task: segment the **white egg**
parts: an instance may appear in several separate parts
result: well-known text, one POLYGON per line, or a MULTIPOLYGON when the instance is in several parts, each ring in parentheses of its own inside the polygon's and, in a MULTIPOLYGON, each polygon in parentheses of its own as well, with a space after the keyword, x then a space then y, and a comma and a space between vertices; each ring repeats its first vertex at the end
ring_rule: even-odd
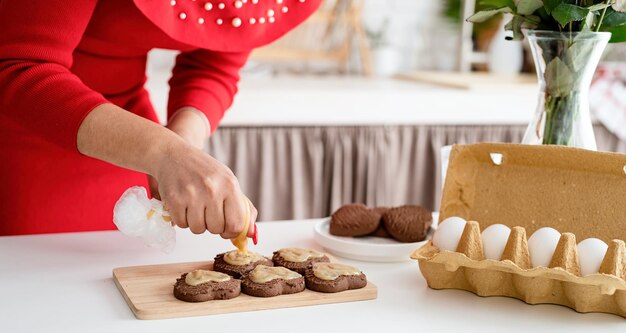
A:
POLYGON ((500 260, 505 247, 509 237, 511 230, 508 226, 501 224, 493 224, 482 231, 481 235, 485 257, 488 259, 496 260, 500 260))
POLYGON ((549 227, 545 227, 539 229, 532 234, 528 240, 528 246, 532 267, 548 267, 553 255, 559 240, 561 236, 560 232, 555 229, 549 227))
POLYGON ((577 248, 581 275, 584 276, 591 274, 598 273, 604 257, 608 248, 607 244, 601 240, 596 238, 588 238, 578 243, 577 248))
POLYGON ((460 217, 448 217, 439 224, 433 237, 433 245, 442 250, 452 251, 456 251, 458 244, 466 224, 466 220, 460 217))

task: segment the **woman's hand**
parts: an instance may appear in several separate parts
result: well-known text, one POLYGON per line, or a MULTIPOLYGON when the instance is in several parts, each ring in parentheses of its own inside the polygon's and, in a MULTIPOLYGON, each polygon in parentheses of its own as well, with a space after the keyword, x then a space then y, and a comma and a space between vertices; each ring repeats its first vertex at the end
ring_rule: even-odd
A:
MULTIPOLYGON (((204 144, 210 133, 210 125, 206 117, 198 110, 192 107, 186 107, 177 111, 173 117, 169 121, 167 127, 173 132, 177 134, 187 142, 198 149, 203 149, 204 144)), ((148 181, 151 195, 157 199, 161 200, 160 194, 158 190, 158 183, 154 177, 148 174, 148 181)))
POLYGON ((246 221, 246 209, 250 210, 248 235, 252 236, 255 228, 253 225, 256 220, 257 212, 255 208, 242 192, 236 178, 230 169, 201 150, 181 141, 169 148, 155 166, 153 175, 158 184, 158 192, 165 206, 170 213, 174 222, 181 228, 188 228, 197 235, 207 230, 214 234, 218 234, 227 239, 233 238, 243 231, 246 221))
POLYGON ((228 239, 236 237, 244 228, 246 209, 247 204, 250 213, 248 235, 252 236, 254 232, 253 226, 257 216, 257 210, 241 191, 238 181, 230 169, 201 150, 210 131, 210 127, 204 115, 192 108, 183 108, 176 113, 169 123, 167 127, 186 141, 189 145, 178 145, 169 150, 156 168, 154 176, 148 177, 152 195, 163 200, 175 223, 182 228, 189 227, 192 232, 198 234, 208 231, 228 239))

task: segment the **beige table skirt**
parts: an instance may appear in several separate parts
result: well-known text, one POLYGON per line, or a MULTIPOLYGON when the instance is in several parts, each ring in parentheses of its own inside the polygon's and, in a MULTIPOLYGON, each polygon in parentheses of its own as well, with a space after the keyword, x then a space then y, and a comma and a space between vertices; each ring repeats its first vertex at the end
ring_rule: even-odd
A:
MULTIPOLYGON (((305 127, 222 127, 209 141, 208 147, 209 153, 230 167, 237 176, 244 191, 259 209, 259 220, 303 219, 328 216, 343 203, 360 202, 370 206, 393 206, 405 204, 418 204, 436 210, 439 204, 441 171, 440 147, 456 143, 497 142, 520 142, 526 126, 408 126, 305 127)), ((595 129, 599 150, 626 153, 626 142, 620 141, 599 124, 595 129)))

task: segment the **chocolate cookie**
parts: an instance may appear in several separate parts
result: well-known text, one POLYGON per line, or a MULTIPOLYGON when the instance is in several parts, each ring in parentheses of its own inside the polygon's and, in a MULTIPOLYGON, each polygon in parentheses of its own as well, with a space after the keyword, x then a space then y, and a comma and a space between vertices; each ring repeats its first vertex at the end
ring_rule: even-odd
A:
POLYGON ((382 215, 387 212, 390 208, 386 207, 377 207, 370 209, 372 212, 378 214, 380 218, 381 222, 376 230, 367 236, 372 236, 386 238, 392 238, 392 237, 386 229, 384 225, 384 223, 382 223, 382 215))
POLYGON ((183 274, 177 280, 174 286, 174 296, 178 299, 187 302, 203 302, 211 300, 224 300, 236 297, 241 293, 241 280, 235 279, 228 275, 213 271, 197 270, 192 272, 183 274))
POLYGON ((414 242, 423 241, 426 237, 429 228, 432 223, 432 212, 425 208, 412 205, 407 205, 399 207, 393 208, 384 213, 382 219, 384 226, 391 236, 397 240, 403 242, 414 242))
POLYGON ((356 268, 342 264, 332 263, 313 263, 307 270, 305 274, 306 284, 308 289, 320 292, 329 293, 334 293, 354 289, 359 289, 365 287, 367 284, 367 279, 364 273, 356 268))
POLYGON ((284 267, 303 275, 308 267, 313 263, 318 262, 329 262, 329 258, 322 253, 311 249, 293 248, 285 248, 274 252, 272 260, 273 260, 274 265, 284 267))
POLYGON ((214 270, 228 274, 236 278, 240 278, 245 274, 249 272, 259 265, 273 266, 272 260, 256 253, 250 252, 244 254, 236 250, 219 254, 214 258, 214 270))
POLYGON ((380 223, 380 216, 362 204, 349 204, 341 207, 332 214, 330 222, 330 233, 339 236, 363 236, 374 232, 378 227, 380 223))
POLYGON ((384 238, 393 238, 386 229, 383 223, 381 223, 377 229, 373 232, 372 233, 367 235, 368 236, 372 236, 384 238))
POLYGON ((370 209, 370 211, 377 214, 381 219, 382 217, 382 215, 387 212, 387 211, 392 208, 386 207, 375 207, 370 209))
POLYGON ((291 294, 304 291, 305 287, 305 282, 304 277, 300 274, 283 267, 272 267, 261 265, 260 264, 242 278, 242 291, 247 295, 259 297, 271 297, 286 294, 291 294))

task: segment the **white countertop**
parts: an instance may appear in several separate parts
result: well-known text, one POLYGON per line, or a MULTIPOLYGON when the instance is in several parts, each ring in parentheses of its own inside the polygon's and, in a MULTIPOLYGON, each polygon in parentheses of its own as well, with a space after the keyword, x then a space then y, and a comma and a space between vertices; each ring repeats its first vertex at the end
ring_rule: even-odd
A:
MULTIPOLYGON (((346 77, 300 77, 252 78, 243 77, 233 105, 227 112, 221 124, 224 127, 291 126, 394 125, 527 125, 535 111, 537 88, 533 87, 465 90, 408 81, 380 78, 346 77)), ((168 89, 166 83, 169 72, 156 72, 151 74, 147 86, 158 114, 162 117, 165 112, 168 89)))
POLYGON ((470 125, 527 124, 534 113, 536 100, 536 89, 486 91, 488 90, 463 90, 420 83, 389 79, 347 78, 281 78, 268 80, 252 79, 242 81, 239 94, 233 105, 224 118, 222 126, 246 126, 252 124, 267 126, 287 126, 388 125, 470 125))
MULTIPOLYGON (((388 332, 396 330, 416 332, 565 332, 569 333, 612 332, 626 332, 626 320, 618 316, 603 314, 579 314, 568 308, 551 305, 529 305, 517 300, 506 298, 481 298, 467 292, 450 290, 436 291, 428 288, 415 262, 395 263, 369 263, 343 260, 362 269, 371 281, 378 286, 378 299, 369 301, 210 316, 148 321, 135 319, 111 278, 111 270, 115 267, 204 260, 211 259, 215 254, 232 248, 228 241, 209 235, 196 236, 187 231, 178 231, 178 245, 172 254, 167 255, 143 246, 139 240, 129 238, 116 231, 32 236, 0 237, 0 332, 186 332, 268 332, 271 324, 274 332, 351 332, 356 330, 366 332, 388 332)), ((259 224, 260 243, 253 251, 269 254, 280 247, 317 247, 312 240, 313 220, 303 221, 264 222, 259 224)))

